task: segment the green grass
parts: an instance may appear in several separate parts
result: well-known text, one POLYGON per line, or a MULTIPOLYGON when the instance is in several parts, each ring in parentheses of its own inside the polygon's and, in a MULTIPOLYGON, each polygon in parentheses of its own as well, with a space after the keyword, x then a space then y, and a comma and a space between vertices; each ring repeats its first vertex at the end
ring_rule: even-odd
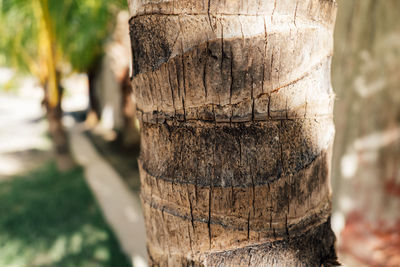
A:
POLYGON ((113 234, 107 225, 92 195, 85 182, 82 169, 78 168, 67 173, 58 173, 55 163, 51 162, 36 170, 25 175, 16 177, 10 180, 0 183, 0 266, 83 266, 111 266, 119 267, 130 266, 128 260, 122 252, 113 234))

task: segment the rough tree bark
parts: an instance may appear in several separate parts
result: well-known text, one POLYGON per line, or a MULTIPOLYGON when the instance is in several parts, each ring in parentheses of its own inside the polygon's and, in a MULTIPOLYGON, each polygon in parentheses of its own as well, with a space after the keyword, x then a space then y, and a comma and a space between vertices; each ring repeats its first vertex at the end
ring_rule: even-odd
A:
POLYGON ((168 266, 204 265, 209 266, 316 266, 336 264, 335 237, 330 227, 330 163, 334 129, 332 114, 334 96, 330 81, 330 67, 333 43, 332 32, 336 14, 336 2, 332 0, 241 0, 130 0, 130 29, 133 57, 133 71, 132 84, 141 125, 141 155, 139 161, 142 185, 142 199, 147 228, 149 260, 151 265, 168 266))

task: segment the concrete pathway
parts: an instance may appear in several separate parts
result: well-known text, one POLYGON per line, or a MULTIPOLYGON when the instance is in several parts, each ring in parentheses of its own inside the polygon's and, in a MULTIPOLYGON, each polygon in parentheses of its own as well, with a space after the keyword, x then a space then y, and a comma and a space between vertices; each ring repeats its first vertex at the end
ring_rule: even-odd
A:
POLYGON ((86 136, 83 135, 83 125, 75 125, 70 132, 70 139, 73 154, 78 163, 84 167, 86 179, 100 206, 107 221, 117 237, 123 250, 132 260, 132 264, 136 267, 147 266, 147 256, 145 244, 145 231, 144 222, 139 197, 132 192, 124 183, 122 178, 118 174, 98 153, 86 136))

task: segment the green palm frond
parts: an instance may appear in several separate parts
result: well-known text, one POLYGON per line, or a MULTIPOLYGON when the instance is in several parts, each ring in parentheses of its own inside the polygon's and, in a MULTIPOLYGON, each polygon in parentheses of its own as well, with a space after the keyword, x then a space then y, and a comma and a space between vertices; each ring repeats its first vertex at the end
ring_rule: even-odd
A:
POLYGON ((37 45, 38 29, 33 10, 32 1, 14 0, 0 0, 0 56, 0 64, 15 67, 22 71, 34 72, 37 62, 37 45))

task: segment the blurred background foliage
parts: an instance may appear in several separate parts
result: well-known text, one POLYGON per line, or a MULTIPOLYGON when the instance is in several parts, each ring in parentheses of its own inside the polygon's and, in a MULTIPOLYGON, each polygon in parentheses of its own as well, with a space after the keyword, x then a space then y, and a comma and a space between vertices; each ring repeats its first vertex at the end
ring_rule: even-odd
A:
POLYGON ((27 71, 36 75, 38 68, 40 54, 38 44, 40 41, 40 4, 47 2, 47 4, 52 34, 54 35, 54 46, 56 58, 59 68, 63 64, 70 64, 73 70, 81 72, 85 72, 97 58, 101 56, 103 52, 103 46, 113 27, 117 12, 122 9, 126 9, 126 0, 34 0, 30 1, 22 0, 0 0, 0 37, 0 65, 8 65, 22 71, 27 71))

